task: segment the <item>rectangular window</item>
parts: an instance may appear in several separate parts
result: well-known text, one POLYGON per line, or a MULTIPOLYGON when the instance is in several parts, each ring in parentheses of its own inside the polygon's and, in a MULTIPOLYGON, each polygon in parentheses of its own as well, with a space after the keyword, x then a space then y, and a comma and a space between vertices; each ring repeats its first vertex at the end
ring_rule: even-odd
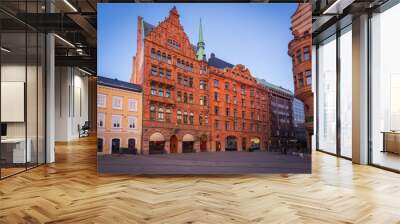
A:
POLYGON ((164 109, 163 108, 159 108, 158 111, 158 120, 163 121, 164 121, 164 109))
POLYGON ((100 94, 97 94, 97 107, 105 108, 106 106, 106 95, 102 94, 98 93, 100 94))
POLYGON ((324 119, 318 119, 318 139, 319 149, 336 154, 336 132, 337 134, 336 127, 337 127, 336 120, 337 116, 336 115, 336 67, 336 35, 333 36, 322 43, 321 43, 318 49, 318 75, 319 73, 318 82, 318 104, 317 116, 324 119))
POLYGON ((234 96, 233 103, 236 104, 237 104, 237 98, 238 97, 234 96))
POLYGON ((306 80, 306 84, 308 85, 312 85, 312 74, 310 70, 308 70, 305 72, 306 80))
POLYGON ((228 108, 226 108, 226 116, 230 116, 230 109, 228 108))
POLYGON ((166 88, 165 95, 165 96, 169 98, 171 96, 171 92, 170 88, 166 88))
POLYGON ((218 88, 219 86, 219 80, 214 80, 214 87, 218 88))
POLYGON ((200 89, 206 90, 207 88, 207 82, 204 80, 200 80, 200 89))
POLYGON ((191 77, 189 77, 189 87, 193 87, 193 78, 191 77))
POLYGON ((121 123, 122 119, 122 116, 120 115, 112 115, 112 128, 121 128, 121 125, 122 121, 121 123))
POLYGON ((229 121, 225 121, 225 130, 229 130, 229 121))
POLYGON ((298 49, 296 53, 296 57, 297 61, 298 64, 302 62, 302 58, 301 49, 298 49))
POLYGON ((245 91, 245 87, 243 84, 241 87, 241 93, 242 95, 246 95, 245 91))
POLYGON ((216 106, 214 108, 214 114, 217 115, 219 114, 219 108, 220 107, 216 106))
POLYGON ((163 68, 159 68, 159 75, 160 77, 164 77, 164 69, 163 68))
POLYGON ((303 49, 304 55, 304 61, 309 61, 310 59, 310 55, 309 48, 307 47, 303 49))
POLYGON ((135 99, 128 99, 128 110, 132 112, 136 112, 137 110, 137 100, 135 99))
POLYGON ((215 123, 214 124, 216 129, 219 129, 219 120, 215 120, 215 123))
POLYGON ((228 103, 230 103, 230 99, 228 94, 226 94, 225 97, 225 101, 228 103))
POLYGON ((151 72, 152 75, 156 76, 157 74, 157 67, 154 65, 152 65, 151 72))
POLYGON ((219 96, 218 92, 214 92, 214 100, 217 101, 219 100, 219 96))
POLYGON ((181 111, 177 111, 177 123, 180 124, 182 123, 182 115, 181 111))
POLYGON ((182 75, 178 73, 178 84, 181 84, 182 80, 182 75))
POLYGON ((166 77, 167 79, 171 79, 171 71, 170 70, 166 70, 166 77))
MULTIPOLYGON (((298 81, 299 85, 299 87, 303 87, 304 86, 304 82, 303 77, 299 77, 298 81)), ((301 73, 301 75, 302 75, 302 74, 301 73)))
POLYGON ((130 116, 129 118, 128 116, 128 129, 136 129, 137 119, 137 117, 130 116))
POLYGON ((191 92, 189 95, 189 103, 193 103, 193 95, 191 92))
POLYGON ((152 85, 151 88, 151 95, 157 95, 157 90, 155 85, 152 85))
POLYGON ((164 91, 162 87, 159 87, 158 92, 158 96, 162 97, 164 95, 164 91))
POLYGON ((183 83, 186 87, 188 84, 188 77, 184 76, 184 83, 183 83))
POLYGON ((182 98, 181 91, 177 91, 177 100, 178 102, 182 101, 182 98))
POLYGON ((123 97, 117 96, 113 96, 112 99, 112 108, 115 109, 122 109, 122 105, 123 97))
POLYGON ((227 82, 225 82, 225 90, 229 90, 229 83, 227 82))
POLYGON ((103 113, 97 113, 97 127, 100 128, 105 128, 105 114, 103 113))

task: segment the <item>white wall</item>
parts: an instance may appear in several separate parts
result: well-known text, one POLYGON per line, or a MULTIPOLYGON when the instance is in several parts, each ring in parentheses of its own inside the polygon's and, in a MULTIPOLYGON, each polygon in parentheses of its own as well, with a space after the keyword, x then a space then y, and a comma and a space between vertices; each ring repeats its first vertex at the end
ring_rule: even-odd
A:
POLYGON ((70 141, 79 138, 78 125, 83 125, 88 119, 88 77, 82 75, 85 75, 75 68, 69 67, 56 67, 56 80, 55 84, 56 88, 55 95, 55 141, 70 141))

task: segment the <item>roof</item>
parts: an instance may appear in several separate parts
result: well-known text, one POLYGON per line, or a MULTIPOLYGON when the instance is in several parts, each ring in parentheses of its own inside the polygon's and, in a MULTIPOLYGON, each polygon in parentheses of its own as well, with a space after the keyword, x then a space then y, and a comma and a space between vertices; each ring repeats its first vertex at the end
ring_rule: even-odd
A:
POLYGON ((278 86, 274 84, 270 83, 263 79, 260 79, 256 78, 257 82, 269 88, 279 91, 283 92, 290 95, 294 95, 293 92, 280 86, 278 86))
POLYGON ((97 84, 100 85, 116 88, 117 88, 130 91, 138 92, 142 92, 142 87, 139 85, 128 82, 117 80, 119 79, 113 79, 105 77, 99 76, 97 76, 97 84))
POLYGON ((210 58, 208 60, 208 65, 211 66, 221 69, 228 68, 233 68, 234 66, 234 65, 230 63, 216 57, 214 53, 211 53, 210 58))
POLYGON ((144 33, 145 37, 149 35, 148 34, 155 28, 155 26, 151 24, 146 22, 146 21, 143 20, 143 25, 144 33))

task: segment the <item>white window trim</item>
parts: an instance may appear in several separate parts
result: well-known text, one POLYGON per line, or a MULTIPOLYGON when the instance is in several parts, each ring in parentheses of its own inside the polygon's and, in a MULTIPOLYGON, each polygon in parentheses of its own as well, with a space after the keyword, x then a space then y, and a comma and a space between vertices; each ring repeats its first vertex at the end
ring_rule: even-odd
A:
POLYGON ((138 120, 136 116, 128 116, 127 129, 131 131, 135 131, 139 128, 137 128, 138 122, 138 120), (134 120, 135 128, 130 128, 129 125, 130 124, 129 120, 132 119, 134 120))
POLYGON ((112 115, 111 118, 111 129, 114 130, 121 130, 122 128, 122 115, 112 115), (114 127, 114 117, 119 117, 119 121, 120 127, 114 127))
POLYGON ((106 117, 104 112, 98 112, 97 115, 97 119, 98 117, 97 122, 97 128, 100 130, 104 130, 106 126, 106 117), (100 119, 98 118, 102 117, 103 119, 103 126, 100 127, 99 124, 100 119))
POLYGON ((112 99, 112 107, 113 109, 117 109, 122 110, 123 106, 123 97, 119 96, 113 96, 112 99), (114 99, 118 99, 117 98, 121 100, 120 107, 115 107, 114 104, 114 99))
POLYGON ((105 108, 107 104, 107 95, 100 93, 98 93, 97 96, 98 99, 100 97, 98 96, 104 97, 104 103, 103 104, 99 104, 99 100, 97 100, 97 107, 105 108))
POLYGON ((128 110, 131 112, 137 112, 138 110, 137 111, 138 104, 138 100, 133 98, 129 98, 131 99, 128 99, 128 110), (132 105, 136 105, 132 108, 131 107, 130 108, 131 102, 136 102, 132 105))

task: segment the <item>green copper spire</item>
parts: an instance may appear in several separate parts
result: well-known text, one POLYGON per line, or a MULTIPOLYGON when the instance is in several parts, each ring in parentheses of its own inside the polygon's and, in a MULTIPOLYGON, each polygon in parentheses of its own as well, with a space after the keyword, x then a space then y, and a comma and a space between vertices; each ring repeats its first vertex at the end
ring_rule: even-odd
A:
POLYGON ((205 44, 203 39, 202 24, 201 19, 200 17, 199 34, 199 39, 197 45, 197 53, 196 51, 197 60, 201 60, 199 61, 205 60, 205 44))

